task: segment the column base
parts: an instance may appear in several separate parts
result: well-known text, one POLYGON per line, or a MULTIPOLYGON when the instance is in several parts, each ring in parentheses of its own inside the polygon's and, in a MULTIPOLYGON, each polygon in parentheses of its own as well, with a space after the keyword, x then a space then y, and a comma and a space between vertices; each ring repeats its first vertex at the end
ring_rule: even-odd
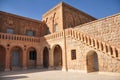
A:
POLYGON ((27 67, 24 67, 21 69, 26 70, 27 70, 27 67))
POLYGON ((49 66, 48 69, 53 70, 55 68, 53 66, 49 66))
POLYGON ((37 69, 42 69, 44 67, 42 66, 36 66, 37 69))
POLYGON ((10 69, 6 69, 3 71, 10 71, 10 69))
POLYGON ((64 65, 62 68, 62 71, 68 71, 64 65))

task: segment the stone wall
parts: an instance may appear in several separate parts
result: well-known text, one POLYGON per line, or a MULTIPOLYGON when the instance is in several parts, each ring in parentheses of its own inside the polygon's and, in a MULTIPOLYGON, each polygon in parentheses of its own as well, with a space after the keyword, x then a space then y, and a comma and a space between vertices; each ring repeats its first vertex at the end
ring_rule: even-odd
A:
POLYGON ((109 17, 94 21, 81 25, 77 26, 75 29, 82 32, 95 38, 99 38, 97 39, 100 40, 104 42, 108 43, 112 45, 118 46, 120 49, 120 14, 117 14, 109 17))
POLYGON ((45 21, 49 29, 50 33, 56 32, 53 30, 55 29, 55 25, 58 24, 58 31, 62 31, 64 29, 77 26, 78 25, 89 22, 97 19, 95 19, 95 18, 83 12, 78 10, 79 9, 76 9, 69 5, 65 3, 61 3, 59 4, 47 12, 43 15, 43 19, 41 20, 45 21))
POLYGON ((26 30, 30 30, 34 31, 36 35, 34 36, 43 36, 45 33, 45 26, 46 28, 45 24, 40 21, 34 20, 32 19, 19 16, 4 12, 0 12, 0 32, 6 33, 6 30, 7 28, 14 29, 15 34, 24 35, 26 34, 26 30))
POLYGON ((48 28, 48 30, 50 33, 54 33, 55 31, 55 25, 58 25, 58 31, 62 31, 63 30, 62 23, 62 7, 60 3, 59 5, 55 6, 55 7, 44 14, 43 13, 42 21, 45 21, 48 28))
POLYGON ((105 53, 94 48, 80 41, 76 40, 73 38, 68 37, 66 40, 67 47, 66 51, 67 49, 67 61, 68 71, 82 71, 86 72, 87 70, 87 56, 88 52, 93 51, 95 51, 97 53, 98 57, 98 67, 100 72, 120 72, 120 61, 114 58, 113 58, 105 53), (75 60, 71 60, 71 50, 74 49, 76 50, 76 58, 75 60))
POLYGON ((69 28, 77 26, 91 21, 96 20, 95 18, 77 9, 65 3, 63 3, 62 7, 63 9, 63 13, 62 11, 63 17, 63 25, 64 29, 67 28, 69 28))

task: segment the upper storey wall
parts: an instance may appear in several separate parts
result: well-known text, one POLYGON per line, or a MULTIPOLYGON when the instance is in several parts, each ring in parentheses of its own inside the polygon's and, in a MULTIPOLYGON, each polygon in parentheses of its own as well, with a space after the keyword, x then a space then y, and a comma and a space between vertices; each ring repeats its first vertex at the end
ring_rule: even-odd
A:
POLYGON ((95 18, 83 12, 78 10, 79 9, 74 8, 69 5, 65 3, 62 2, 47 12, 43 15, 43 19, 41 20, 45 21, 49 29, 50 33, 57 32, 55 31, 60 31, 67 28, 74 27, 81 24, 86 23, 91 21, 96 20, 95 18), (57 23, 57 27, 56 29, 56 25, 57 23))
POLYGON ((108 17, 98 20, 94 21, 81 25, 80 25, 77 27, 75 29, 87 34, 88 35, 89 35, 102 41, 104 41, 110 44, 120 47, 120 14, 118 14, 108 17))
POLYGON ((63 5, 63 21, 64 29, 67 28, 69 28, 77 26, 82 24, 85 23, 95 20, 97 20, 95 18, 77 9, 65 3, 63 3, 62 7, 63 5))
POLYGON ((44 14, 42 18, 42 21, 45 21, 47 26, 50 33, 52 33, 56 32, 56 30, 55 26, 57 25, 57 31, 59 31, 63 30, 62 23, 62 9, 61 4, 59 4, 44 14))
POLYGON ((0 32, 6 33, 7 31, 7 29, 13 29, 14 30, 14 34, 25 35, 27 30, 34 31, 35 32, 35 36, 43 36, 45 33, 44 27, 45 27, 44 23, 40 22, 42 21, 34 20, 32 19, 19 16, 4 12, 0 12, 0 32))

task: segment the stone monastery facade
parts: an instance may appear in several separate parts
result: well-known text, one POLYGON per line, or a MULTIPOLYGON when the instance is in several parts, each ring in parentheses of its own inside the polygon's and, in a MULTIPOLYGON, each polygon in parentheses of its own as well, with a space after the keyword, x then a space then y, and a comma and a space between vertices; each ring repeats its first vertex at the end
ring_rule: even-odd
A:
POLYGON ((4 12, 0 11, 0 70, 9 71, 14 70, 18 70, 36 68, 37 68, 60 69, 64 71, 74 71, 93 72, 97 71, 102 72, 119 72, 120 74, 120 14, 116 14, 102 19, 97 20, 93 17, 65 3, 62 2, 44 14, 42 18, 42 21, 36 20, 4 12))

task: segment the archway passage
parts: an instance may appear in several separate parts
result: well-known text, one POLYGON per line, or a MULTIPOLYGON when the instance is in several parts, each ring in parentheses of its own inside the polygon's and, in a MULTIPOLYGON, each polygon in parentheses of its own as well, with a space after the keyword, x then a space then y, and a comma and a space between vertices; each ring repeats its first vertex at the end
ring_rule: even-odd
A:
POLYGON ((12 58, 12 70, 20 69, 22 64, 22 49, 21 48, 16 46, 17 47, 12 48, 12 52, 11 50, 12 54, 11 52, 12 58))
POLYGON ((35 68, 36 66, 37 54, 36 49, 34 48, 29 48, 28 51, 28 68, 35 68))
POLYGON ((3 71, 5 68, 5 58, 6 52, 4 47, 2 46, 0 46, 0 71, 3 71))
POLYGON ((48 68, 49 66, 49 52, 47 47, 45 47, 43 53, 43 66, 44 68, 48 68))
POLYGON ((86 58, 87 62, 87 72, 94 72, 99 71, 98 60, 98 56, 96 52, 94 51, 89 51, 87 54, 87 60, 86 58))
POLYGON ((56 45, 54 49, 54 68, 57 69, 62 69, 62 50, 60 46, 58 45, 56 45))

